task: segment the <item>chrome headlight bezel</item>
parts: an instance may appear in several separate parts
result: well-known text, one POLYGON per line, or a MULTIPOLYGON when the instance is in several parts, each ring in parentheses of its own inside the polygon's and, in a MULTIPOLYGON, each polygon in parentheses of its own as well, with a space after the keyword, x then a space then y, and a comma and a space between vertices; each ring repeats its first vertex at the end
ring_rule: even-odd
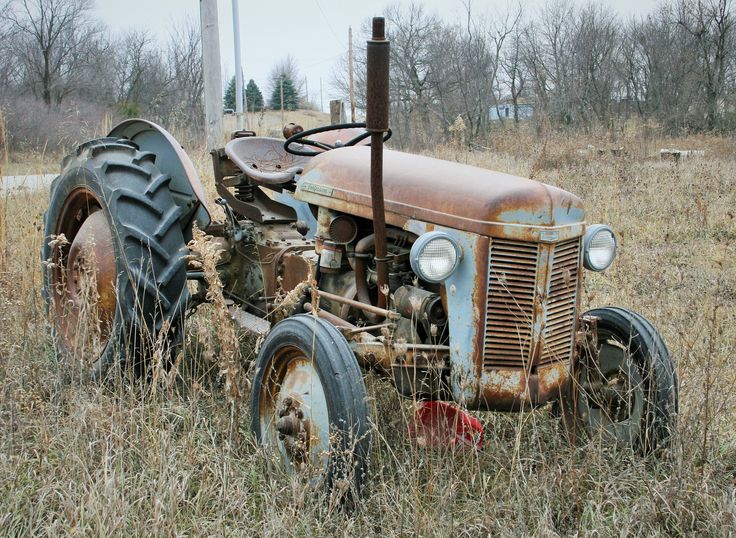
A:
POLYGON ((603 271, 611 266, 616 256, 617 246, 617 239, 615 234, 610 226, 602 224, 595 224, 588 227, 585 233, 583 241, 584 267, 587 269, 598 272, 603 271), (592 242, 595 237, 603 233, 611 234, 612 244, 610 257, 607 263, 595 265, 590 256, 590 251, 592 242))
POLYGON ((456 240, 448 233, 440 231, 432 231, 422 235, 413 243, 410 253, 410 264, 413 271, 421 280, 432 283, 438 283, 442 282, 451 276, 455 271, 459 265, 462 258, 462 249, 456 240), (432 242, 437 240, 446 240, 451 244, 455 252, 455 258, 449 270, 439 277, 428 275, 422 267, 421 257, 425 250, 432 242))

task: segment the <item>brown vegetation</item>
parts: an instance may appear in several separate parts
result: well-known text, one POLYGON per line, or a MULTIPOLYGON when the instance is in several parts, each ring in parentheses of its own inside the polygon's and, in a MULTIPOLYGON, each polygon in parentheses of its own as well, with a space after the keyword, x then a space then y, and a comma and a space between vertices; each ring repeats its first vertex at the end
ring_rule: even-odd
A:
MULTIPOLYGON (((664 534, 728 535, 736 532, 736 392, 736 371, 732 359, 736 351, 736 197, 734 141, 705 136, 663 141, 632 137, 618 142, 625 154, 581 155, 576 150, 589 144, 606 148, 608 138, 560 137, 542 141, 519 130, 494 136, 484 151, 469 152, 461 145, 437 148, 433 155, 528 176, 571 190, 585 200, 591 221, 610 223, 620 236, 617 262, 603 274, 586 273, 585 303, 588 307, 612 304, 634 308, 650 318, 662 333, 677 364, 681 383, 680 430, 673 447, 656 459, 644 460, 593 441, 574 449, 564 443, 558 423, 546 408, 520 414, 478 413, 486 428, 487 448, 478 454, 452 454, 415 447, 405 434, 412 407, 381 382, 369 382, 375 428, 370 481, 365 502, 354 514, 341 513, 270 461, 254 445, 248 430, 248 407, 240 403, 239 435, 231 435, 232 412, 219 361, 221 320, 207 307, 191 318, 177 379, 160 391, 143 386, 100 387, 73 381, 65 364, 55 364, 40 292, 42 221, 48 194, 20 190, 0 199, 0 534, 181 535, 478 535, 664 534), (658 148, 679 145, 706 150, 705 158, 676 163, 659 161, 658 148)), ((253 357, 253 342, 242 340, 242 372, 253 357)), ((204 152, 195 159, 210 182, 209 162, 204 152)))
MULTIPOLYGON (((640 11, 628 19, 614 3, 559 0, 530 7, 521 2, 490 10, 479 8, 477 3, 463 2, 456 16, 442 20, 419 2, 395 3, 385 11, 388 36, 391 41, 391 124, 399 145, 415 149, 434 140, 452 138, 449 129, 458 116, 462 116, 470 140, 482 139, 497 125, 524 123, 533 109, 532 123, 540 130, 594 130, 598 128, 618 129, 633 118, 664 134, 734 130, 736 50, 734 8, 732 0, 666 0, 647 13, 640 11)), ((358 106, 364 107, 365 68, 363 51, 356 54, 356 79, 358 106)), ((348 98, 347 58, 335 70, 334 86, 348 98)), ((355 45, 362 46, 370 31, 367 24, 355 45)))

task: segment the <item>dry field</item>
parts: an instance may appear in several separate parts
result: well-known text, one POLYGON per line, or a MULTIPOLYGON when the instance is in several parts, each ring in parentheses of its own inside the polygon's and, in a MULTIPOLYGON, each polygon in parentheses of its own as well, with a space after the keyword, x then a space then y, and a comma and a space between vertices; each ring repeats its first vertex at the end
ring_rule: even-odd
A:
MULTIPOLYGON (((584 138, 556 137, 543 144, 530 137, 501 134, 488 143, 490 151, 469 153, 453 146, 435 149, 432 154, 535 178, 568 189, 586 200, 590 221, 610 223, 621 238, 618 259, 605 274, 586 275, 585 306, 619 305, 639 310, 659 327, 677 364, 681 385, 680 431, 672 447, 658 459, 644 460, 593 442, 572 448, 562 439, 561 427, 546 408, 522 414, 479 413, 487 434, 486 449, 477 454, 452 454, 418 449, 404 435, 411 408, 382 382, 369 379, 375 425, 370 485, 365 500, 357 511, 347 514, 275 467, 253 444, 247 427, 249 409, 242 403, 236 431, 232 432, 222 381, 217 374, 217 327, 206 310, 191 319, 180 376, 154 387, 126 386, 99 387, 80 382, 73 365, 55 363, 40 292, 42 224, 47 192, 18 192, 0 201, 0 535, 251 535, 346 536, 677 535, 736 535, 736 213, 736 142, 719 138, 644 141, 634 137, 616 142, 627 150, 627 155, 581 155, 575 151, 590 142, 584 138), (706 150, 706 157, 677 164, 658 161, 657 150, 671 145, 706 150)), ((253 356, 246 338, 239 351, 244 370, 253 356)), ((211 182, 206 155, 200 151, 194 160, 211 182)))
MULTIPOLYGON (((284 111, 282 116, 281 111, 264 110, 263 112, 252 113, 251 112, 244 114, 244 123, 245 129, 255 130, 260 136, 271 136, 281 138, 283 126, 287 123, 292 122, 302 126, 305 130, 320 126, 329 124, 330 115, 314 110, 306 110, 284 111)), ((225 115, 223 121, 224 131, 229 132, 236 130, 236 115, 225 115)))

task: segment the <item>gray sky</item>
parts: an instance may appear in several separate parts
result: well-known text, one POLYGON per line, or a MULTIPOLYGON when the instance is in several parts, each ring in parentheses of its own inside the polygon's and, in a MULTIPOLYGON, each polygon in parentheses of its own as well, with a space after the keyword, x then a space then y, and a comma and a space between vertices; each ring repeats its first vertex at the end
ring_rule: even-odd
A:
MULTIPOLYGON (((373 16, 381 14, 382 8, 393 2, 362 0, 240 0, 241 39, 245 81, 253 77, 268 100, 269 81, 268 77, 273 65, 290 54, 296 59, 302 75, 306 76, 311 101, 319 103, 320 77, 323 89, 323 103, 326 108, 330 99, 335 97, 330 84, 332 70, 347 48, 348 26, 352 25, 355 39, 363 22, 373 16)), ((199 14, 199 0, 96 0, 96 13, 113 31, 145 28, 164 42, 172 25, 188 17, 198 22, 199 14)), ((223 78, 229 80, 234 73, 234 60, 232 30, 232 0, 218 0, 223 78)), ((422 0, 422 4, 428 12, 437 14, 445 20, 454 21, 459 19, 463 10, 462 0, 422 0)), ((624 16, 650 13, 658 0, 613 0, 609 3, 624 16)), ((510 3, 505 0, 472 0, 473 11, 490 15, 503 10, 510 3)), ((528 0, 522 3, 527 11, 534 11, 545 0, 528 0)))

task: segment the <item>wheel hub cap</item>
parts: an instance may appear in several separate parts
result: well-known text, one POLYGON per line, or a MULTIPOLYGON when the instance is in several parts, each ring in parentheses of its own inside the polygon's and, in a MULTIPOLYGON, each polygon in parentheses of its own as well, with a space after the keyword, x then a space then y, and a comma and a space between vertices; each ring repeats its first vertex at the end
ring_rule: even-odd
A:
POLYGON ((116 286, 116 267, 112 231, 98 198, 88 189, 83 187, 70 193, 60 214, 56 232, 58 236, 62 234, 72 243, 61 247, 54 254, 55 268, 53 272, 56 306, 55 324, 66 348, 70 350, 79 349, 89 349, 91 344, 104 345, 108 340, 117 307, 116 286))
POLYGON ((68 280, 67 285, 69 297, 74 303, 76 307, 80 308, 85 300, 91 299, 95 301, 100 318, 103 324, 109 324, 113 317, 116 304, 116 299, 114 286, 115 280, 115 271, 112 235, 102 210, 95 212, 85 220, 70 247, 66 270, 68 280), (94 298, 89 296, 88 284, 92 284, 95 292, 94 298))

